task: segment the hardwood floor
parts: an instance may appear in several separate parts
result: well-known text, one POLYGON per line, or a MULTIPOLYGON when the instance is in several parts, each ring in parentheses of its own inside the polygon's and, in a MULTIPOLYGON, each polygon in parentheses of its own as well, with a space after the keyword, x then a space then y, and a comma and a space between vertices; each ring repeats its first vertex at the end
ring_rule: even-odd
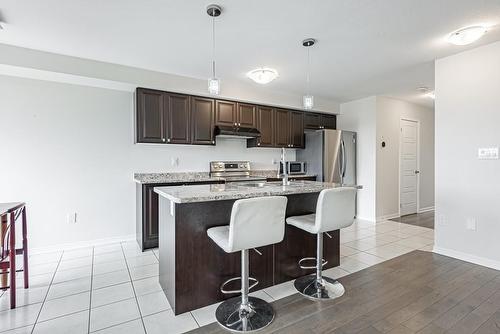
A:
MULTIPOLYGON (((430 334, 447 333, 459 334, 472 333, 479 334, 500 333, 500 271, 495 270, 425 251, 415 251, 338 279, 347 288, 344 297, 328 302, 314 302, 295 294, 272 303, 276 313, 276 318, 270 326, 258 333, 357 333, 361 334, 400 333, 426 333, 430 334)), ((190 332, 207 334, 226 333, 218 324, 214 323, 190 332)))
POLYGON ((435 218, 434 211, 430 211, 432 212, 427 212, 409 215, 403 216, 398 218, 390 219, 393 221, 418 226, 435 229, 434 228, 434 224, 435 218))

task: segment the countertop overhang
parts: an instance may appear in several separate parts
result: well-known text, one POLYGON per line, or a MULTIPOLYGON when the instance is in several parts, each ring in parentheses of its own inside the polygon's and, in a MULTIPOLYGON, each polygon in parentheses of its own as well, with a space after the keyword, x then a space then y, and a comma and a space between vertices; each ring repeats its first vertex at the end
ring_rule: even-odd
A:
POLYGON ((161 196, 175 203, 189 203, 215 201, 232 200, 247 198, 271 196, 276 196, 311 193, 318 193, 325 189, 344 187, 352 187, 360 189, 360 185, 345 185, 312 181, 291 181, 289 185, 283 185, 282 182, 265 182, 260 185, 256 184, 252 185, 248 183, 235 183, 202 185, 176 186, 155 187, 154 191, 161 196))

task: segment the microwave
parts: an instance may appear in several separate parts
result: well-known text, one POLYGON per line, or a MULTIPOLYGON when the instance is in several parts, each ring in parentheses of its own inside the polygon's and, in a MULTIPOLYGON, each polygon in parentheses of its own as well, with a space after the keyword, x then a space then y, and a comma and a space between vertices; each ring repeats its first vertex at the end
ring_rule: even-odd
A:
MULTIPOLYGON (((306 172, 306 164, 305 162, 291 161, 287 161, 286 164, 288 175, 305 174, 306 172)), ((280 166, 280 174, 283 174, 283 164, 281 161, 280 166)))

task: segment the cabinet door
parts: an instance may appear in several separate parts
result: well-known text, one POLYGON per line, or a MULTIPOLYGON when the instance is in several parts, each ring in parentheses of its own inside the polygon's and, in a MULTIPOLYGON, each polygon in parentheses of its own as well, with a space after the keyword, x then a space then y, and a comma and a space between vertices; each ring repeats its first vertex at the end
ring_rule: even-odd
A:
POLYGON ((275 119, 276 123, 275 124, 275 142, 276 146, 281 147, 290 147, 290 112, 287 110, 277 109, 275 113, 276 115, 275 119))
POLYGON ((159 201, 158 194, 154 192, 154 187, 157 185, 143 185, 143 218, 142 245, 143 249, 145 249, 157 247, 158 243, 158 232, 159 224, 158 226, 159 216, 159 201))
POLYGON ((162 143, 166 141, 166 123, 164 107, 164 94, 160 91, 138 88, 136 92, 137 130, 137 142, 142 143, 162 143))
POLYGON ((214 110, 215 102, 213 99, 197 97, 191 97, 191 144, 210 145, 215 145, 214 136, 214 110))
POLYGON ((310 113, 306 112, 304 116, 304 128, 309 129, 319 129, 320 127, 320 115, 315 113, 310 113))
POLYGON ((168 118, 168 124, 167 143, 180 144, 188 144, 191 142, 190 129, 190 101, 189 96, 176 94, 166 94, 165 98, 164 98, 167 103, 166 107, 168 118))
POLYGON ((216 100, 215 124, 218 125, 233 126, 237 126, 237 119, 236 104, 235 102, 216 100))
POLYGON ((291 122, 290 131, 290 141, 291 147, 296 148, 304 148, 304 141, 305 143, 304 134, 304 114, 301 112, 290 112, 290 124, 291 122))
POLYGON ((257 107, 257 128, 260 132, 262 136, 257 139, 256 144, 259 147, 274 147, 275 143, 275 135, 274 131, 275 117, 275 110, 270 107, 257 107))
POLYGON ((326 129, 336 129, 336 116, 334 115, 328 115, 322 114, 321 117, 321 125, 326 129))
POLYGON ((255 105, 241 103, 237 103, 237 118, 238 126, 244 127, 255 128, 257 125, 257 114, 256 109, 257 109, 255 105))

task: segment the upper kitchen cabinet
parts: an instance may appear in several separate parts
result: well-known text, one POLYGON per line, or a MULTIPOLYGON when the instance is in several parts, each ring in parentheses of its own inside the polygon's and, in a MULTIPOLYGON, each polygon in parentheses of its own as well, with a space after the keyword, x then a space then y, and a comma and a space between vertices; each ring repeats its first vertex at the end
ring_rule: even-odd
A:
POLYGON ((166 104, 165 109, 167 113, 167 143, 178 144, 187 144, 191 143, 190 114, 190 97, 186 95, 174 94, 165 94, 164 100, 166 104))
POLYGON ((137 122, 137 142, 142 143, 162 143, 166 141, 167 135, 166 116, 164 99, 165 93, 160 91, 138 88, 136 96, 137 122))
POLYGON ((321 119, 320 123, 323 129, 336 129, 336 116, 334 115, 321 114, 321 119))
POLYGON ((290 147, 290 123, 291 125, 290 118, 290 111, 281 109, 276 109, 275 114, 275 146, 280 147, 290 147))
POLYGON ((300 112, 292 111, 290 114, 290 139, 289 141, 290 147, 297 148, 305 148, 304 142, 305 144, 304 131, 304 113, 300 112))
POLYGON ((307 129, 320 129, 321 117, 321 115, 316 113, 305 112, 304 115, 304 128, 307 129))
POLYGON ((336 116, 334 115, 322 114, 305 112, 304 117, 304 129, 312 129, 314 130, 319 129, 336 129, 336 116))
POLYGON ((261 135, 260 137, 250 139, 246 142, 248 147, 275 147, 275 109, 271 107, 258 106, 256 109, 256 114, 257 122, 256 127, 259 131, 261 135))
POLYGON ((233 102, 220 100, 216 100, 215 113, 215 125, 232 126, 237 126, 238 121, 237 118, 237 103, 233 102))
POLYGON ((242 127, 255 128, 257 127, 257 108, 255 105, 243 103, 238 103, 237 106, 237 120, 238 126, 242 127))
POLYGON ((214 134, 214 120, 215 100, 209 98, 205 98, 192 96, 190 101, 191 107, 191 140, 192 144, 211 145, 215 145, 214 134))

